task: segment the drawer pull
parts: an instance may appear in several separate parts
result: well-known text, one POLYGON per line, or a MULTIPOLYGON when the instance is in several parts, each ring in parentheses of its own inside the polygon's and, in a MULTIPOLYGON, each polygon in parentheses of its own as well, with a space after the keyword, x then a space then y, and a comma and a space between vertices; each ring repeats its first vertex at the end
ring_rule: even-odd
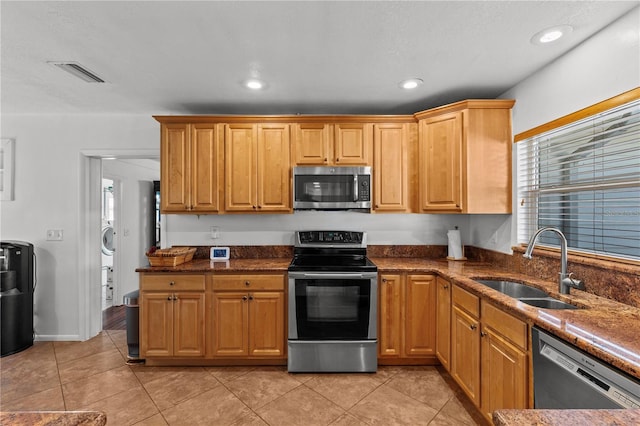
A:
POLYGON ((169 284, 171 286, 175 285, 175 281, 170 281, 169 284))
POLYGON ((477 328, 477 324, 471 324, 470 327, 471 330, 475 330, 477 328))
POLYGON ((250 281, 245 281, 245 286, 250 286, 250 281))
POLYGON ((243 296, 242 299, 243 301, 247 301, 248 297, 247 296, 243 296))
POLYGON ((249 295, 249 299, 250 301, 254 299, 253 295, 249 295))
POLYGON ((169 301, 173 300, 172 299, 172 296, 168 296, 167 299, 169 301))

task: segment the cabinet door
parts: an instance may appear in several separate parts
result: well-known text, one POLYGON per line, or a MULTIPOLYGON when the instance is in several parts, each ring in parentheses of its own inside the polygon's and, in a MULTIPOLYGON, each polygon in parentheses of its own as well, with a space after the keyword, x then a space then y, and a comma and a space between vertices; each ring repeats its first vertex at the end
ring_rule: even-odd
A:
POLYGON ((278 212, 286 212, 291 211, 291 182, 290 143, 290 134, 289 125, 283 124, 267 124, 258 126, 258 169, 257 184, 258 188, 257 201, 257 207, 259 211, 278 212))
POLYGON ((173 355, 173 326, 174 322, 173 313, 173 294, 161 292, 143 292, 141 298, 140 315, 141 357, 169 356, 173 355))
POLYGON ((190 137, 188 124, 162 124, 161 129, 161 210, 163 213, 172 212, 183 212, 188 211, 190 204, 190 137))
POLYGON ((217 128, 215 124, 193 124, 191 131, 192 138, 191 149, 191 210, 195 212, 214 212, 218 211, 220 206, 219 201, 220 186, 221 182, 222 154, 217 134, 217 128))
POLYGON ((257 156, 256 148, 257 126, 252 124, 234 124, 226 126, 225 139, 225 211, 253 211, 257 209, 256 191, 257 173, 257 156))
POLYGON ((379 291, 379 300, 378 337, 379 355, 382 357, 399 357, 402 353, 402 328, 404 320, 402 313, 402 304, 403 284, 401 275, 384 274, 380 276, 379 291))
POLYGON ((372 124, 354 124, 344 123, 334 125, 334 155, 333 162, 337 165, 371 165, 372 135, 372 124))
POLYGON ((213 335, 213 354, 216 356, 248 356, 248 296, 246 292, 241 293, 231 292, 214 292, 213 303, 214 326, 213 335))
POLYGON ((295 156, 294 160, 296 165, 328 165, 330 153, 332 152, 332 132, 333 126, 329 124, 318 123, 304 123, 294 125, 294 148, 295 156))
POLYGON ((173 303, 174 315, 173 356, 203 356, 205 349, 204 343, 205 339, 204 318, 205 320, 205 296, 204 292, 198 292, 186 293, 175 293, 173 303))
POLYGON ((408 132, 406 124, 375 124, 374 129, 374 165, 373 170, 374 210, 379 211, 408 211, 408 200, 409 196, 408 183, 408 163, 407 159, 408 141, 408 132))
POLYGON ((284 356, 284 345, 285 341, 284 332, 284 294, 281 292, 257 292, 249 294, 249 356, 261 356, 280 357, 284 356))
POLYGON ((478 320, 470 316, 459 308, 454 304, 452 310, 452 332, 451 375, 476 406, 479 406, 480 400, 480 347, 479 324, 478 320))
POLYGON ((527 356, 525 352, 510 343, 499 334, 489 327, 483 327, 481 352, 482 356, 482 377, 481 412, 490 420, 493 410, 502 409, 528 409, 527 378, 527 356))
POLYGON ((421 356, 432 355, 435 353, 436 325, 436 313, 435 309, 436 299, 436 280, 434 275, 409 275, 407 279, 405 301, 406 311, 405 318, 405 354, 408 356, 421 356))
POLYGON ((437 277, 436 281, 437 283, 437 313, 436 326, 437 330, 436 335, 436 354, 441 363, 446 370, 450 372, 451 328, 451 285, 447 280, 437 277))
POLYGON ((457 212, 462 211, 462 136, 463 117, 462 112, 456 112, 429 119, 422 120, 420 124, 419 156, 420 168, 420 203, 422 211, 450 211, 457 212))

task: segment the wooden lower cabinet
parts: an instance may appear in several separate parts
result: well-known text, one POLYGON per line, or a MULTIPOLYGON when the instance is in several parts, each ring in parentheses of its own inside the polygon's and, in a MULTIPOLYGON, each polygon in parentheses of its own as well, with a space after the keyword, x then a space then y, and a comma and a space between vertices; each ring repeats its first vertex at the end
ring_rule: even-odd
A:
POLYGON ((263 275, 228 275, 216 275, 212 277, 213 287, 211 310, 210 336, 212 343, 211 356, 216 357, 285 357, 285 307, 284 278, 283 274, 263 275))
POLYGON ((530 408, 529 397, 529 376, 528 329, 527 324, 454 284, 451 299, 451 348, 450 373, 467 395, 490 422, 494 410, 501 409, 523 409, 530 408))
POLYGON ((176 275, 161 274, 157 275, 142 275, 140 284, 141 292, 140 315, 140 343, 141 357, 203 357, 205 353, 205 296, 204 275, 176 275))
POLYGON ((436 280, 434 275, 381 274, 379 278, 378 329, 379 364, 426 363, 435 363, 435 310, 436 280))

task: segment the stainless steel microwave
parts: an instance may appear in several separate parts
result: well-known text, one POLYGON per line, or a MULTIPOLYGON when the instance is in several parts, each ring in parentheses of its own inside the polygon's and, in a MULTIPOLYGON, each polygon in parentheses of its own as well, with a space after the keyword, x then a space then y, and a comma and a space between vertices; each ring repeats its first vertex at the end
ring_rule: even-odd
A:
POLYGON ((367 166, 359 167, 333 166, 318 166, 316 167, 294 167, 294 175, 293 208, 299 210, 307 209, 322 210, 349 210, 353 209, 371 211, 371 167, 367 166))

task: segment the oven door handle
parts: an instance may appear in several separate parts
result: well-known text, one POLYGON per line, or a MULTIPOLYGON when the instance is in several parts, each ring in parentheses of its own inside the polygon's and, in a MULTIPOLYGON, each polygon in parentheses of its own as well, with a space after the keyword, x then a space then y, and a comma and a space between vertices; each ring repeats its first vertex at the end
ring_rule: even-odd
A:
POLYGON ((303 278, 308 279, 371 279, 377 277, 377 273, 374 272, 370 273, 316 273, 294 272, 289 272, 289 277, 295 279, 299 279, 303 278))

